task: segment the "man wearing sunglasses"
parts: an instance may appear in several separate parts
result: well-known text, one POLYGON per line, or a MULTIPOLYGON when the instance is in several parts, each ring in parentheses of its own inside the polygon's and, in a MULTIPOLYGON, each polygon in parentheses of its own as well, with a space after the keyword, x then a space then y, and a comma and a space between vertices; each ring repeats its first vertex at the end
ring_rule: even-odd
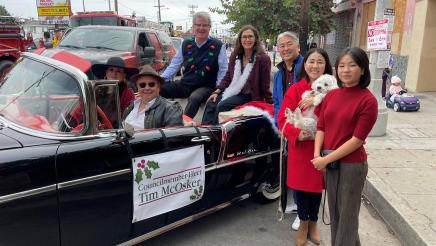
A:
POLYGON ((167 69, 163 72, 162 77, 167 81, 162 87, 160 94, 166 98, 188 98, 188 102, 184 114, 194 119, 201 104, 205 102, 217 85, 223 78, 227 70, 228 61, 225 47, 220 40, 210 37, 209 34, 211 27, 211 20, 210 15, 206 12, 196 12, 193 17, 193 27, 194 37, 185 39, 167 69), (182 65, 184 70, 181 80, 170 82, 182 65))
POLYGON ((150 65, 145 65, 138 74, 131 77, 132 82, 134 82, 138 90, 138 97, 126 110, 123 116, 123 120, 132 126, 135 130, 139 130, 153 128, 159 128, 169 126, 183 126, 182 114, 183 114, 180 104, 168 100, 160 96, 159 93, 164 80, 159 75, 150 65))

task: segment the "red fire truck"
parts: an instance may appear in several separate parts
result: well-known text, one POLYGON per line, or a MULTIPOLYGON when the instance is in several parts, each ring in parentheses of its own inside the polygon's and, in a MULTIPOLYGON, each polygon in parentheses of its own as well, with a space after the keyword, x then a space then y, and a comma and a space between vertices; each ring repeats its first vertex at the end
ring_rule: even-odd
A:
POLYGON ((26 38, 24 31, 13 17, 9 16, 0 16, 0 78, 2 77, 6 69, 10 67, 20 56, 22 52, 26 51, 27 46, 33 42, 31 34, 29 32, 26 38))
POLYGON ((129 17, 119 15, 113 11, 94 11, 90 12, 78 12, 70 17, 70 27, 74 27, 88 25, 99 25, 120 26, 137 26, 137 23, 136 19, 129 17))

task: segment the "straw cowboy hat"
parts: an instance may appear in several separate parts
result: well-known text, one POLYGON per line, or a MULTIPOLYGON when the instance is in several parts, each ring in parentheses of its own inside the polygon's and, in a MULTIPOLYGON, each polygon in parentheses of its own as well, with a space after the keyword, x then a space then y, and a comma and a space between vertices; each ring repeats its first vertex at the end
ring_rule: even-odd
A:
POLYGON ((126 75, 126 79, 128 79, 139 72, 137 68, 126 67, 123 59, 119 57, 110 57, 106 63, 107 64, 96 64, 92 66, 92 71, 96 77, 100 78, 104 78, 106 75, 106 70, 110 67, 116 67, 123 68, 126 75))

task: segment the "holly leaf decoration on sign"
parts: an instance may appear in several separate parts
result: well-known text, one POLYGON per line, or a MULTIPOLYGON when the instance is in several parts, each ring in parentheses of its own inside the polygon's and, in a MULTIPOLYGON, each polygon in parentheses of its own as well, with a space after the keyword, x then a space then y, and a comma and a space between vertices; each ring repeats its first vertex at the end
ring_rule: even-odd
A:
POLYGON ((159 167, 159 166, 158 162, 152 161, 148 161, 147 164, 148 167, 154 170, 158 169, 159 167))
POLYGON ((203 187, 201 184, 199 187, 199 193, 202 194, 203 192, 203 187))
POLYGON ((142 177, 143 173, 141 169, 137 169, 137 171, 135 175, 135 181, 138 185, 143 179, 142 177))
POLYGON ((149 178, 147 179, 151 178, 152 174, 149 168, 145 167, 144 170, 144 176, 146 176, 146 178, 149 178))

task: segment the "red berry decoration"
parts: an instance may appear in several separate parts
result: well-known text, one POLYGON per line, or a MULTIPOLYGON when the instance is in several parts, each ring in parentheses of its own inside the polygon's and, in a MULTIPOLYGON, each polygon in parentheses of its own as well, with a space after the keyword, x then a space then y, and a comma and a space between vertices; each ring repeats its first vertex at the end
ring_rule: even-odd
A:
POLYGON ((137 165, 138 168, 141 168, 141 164, 139 162, 137 165))
POLYGON ((206 70, 208 70, 209 72, 210 68, 208 65, 207 65, 205 66, 206 70))
POLYGON ((191 69, 195 68, 195 65, 191 65, 190 69, 191 67, 191 69))
POLYGON ((146 166, 143 164, 142 163, 141 168, 144 168, 146 166))
POLYGON ((190 44, 188 45, 187 46, 188 49, 192 48, 192 44, 190 44))
POLYGON ((211 49, 215 49, 215 46, 213 45, 210 46, 211 49))

